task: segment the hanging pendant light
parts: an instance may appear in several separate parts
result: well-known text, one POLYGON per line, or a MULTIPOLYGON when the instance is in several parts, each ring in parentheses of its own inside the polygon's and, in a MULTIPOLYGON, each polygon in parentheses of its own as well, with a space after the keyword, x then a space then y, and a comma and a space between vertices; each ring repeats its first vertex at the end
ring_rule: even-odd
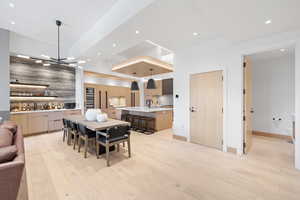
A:
MULTIPOLYGON (((131 84, 131 90, 134 91, 138 91, 139 89, 138 82, 136 81, 132 81, 131 84)), ((136 72, 134 72, 133 75, 136 75, 136 72)))
MULTIPOLYGON (((148 80, 147 85, 147 89, 156 89, 156 87, 155 82, 153 78, 152 78, 148 80)), ((150 69, 151 74, 152 76, 152 73, 153 69, 150 69)))
POLYGON ((131 90, 134 91, 138 91, 139 89, 139 87, 137 81, 133 81, 131 84, 131 90))

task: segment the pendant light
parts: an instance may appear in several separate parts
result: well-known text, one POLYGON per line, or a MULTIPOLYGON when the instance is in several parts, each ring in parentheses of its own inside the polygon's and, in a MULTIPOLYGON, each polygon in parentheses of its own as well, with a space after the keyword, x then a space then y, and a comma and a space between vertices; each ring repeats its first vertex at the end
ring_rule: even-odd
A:
MULTIPOLYGON (((138 82, 136 81, 132 81, 131 86, 131 90, 134 91, 138 91, 139 89, 138 82)), ((134 71, 133 75, 137 74, 135 72, 134 71)))
MULTIPOLYGON (((156 89, 156 87, 155 82, 153 78, 150 78, 147 83, 147 89, 156 89)), ((150 72, 152 77, 152 73, 153 69, 151 67, 150 72)))

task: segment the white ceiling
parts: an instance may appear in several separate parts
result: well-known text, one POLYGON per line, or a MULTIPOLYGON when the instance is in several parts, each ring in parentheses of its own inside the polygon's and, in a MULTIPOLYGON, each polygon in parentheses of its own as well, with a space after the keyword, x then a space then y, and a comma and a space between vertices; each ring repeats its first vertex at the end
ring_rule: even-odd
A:
POLYGON ((96 23, 98 19, 102 17, 118 0, 39 0, 0 0, 0 27, 37 40, 43 42, 51 44, 57 44, 57 29, 55 24, 55 20, 58 19, 65 23, 61 30, 62 48, 69 50, 74 43, 88 30, 96 23), (16 8, 10 8, 9 3, 13 3, 16 8), (11 25, 11 21, 15 21, 15 25, 11 25))
POLYGON ((289 57, 292 61, 292 57, 293 59, 295 52, 295 48, 292 46, 288 46, 290 47, 283 47, 279 49, 275 49, 273 50, 261 52, 250 55, 249 56, 253 62, 261 62, 268 61, 276 59, 284 58, 285 57, 289 57))
POLYGON ((156 0, 155 2, 121 25, 102 40, 94 44, 95 45, 82 55, 87 57, 91 57, 95 58, 96 52, 102 52, 102 57, 109 57, 132 47, 145 40, 150 40, 174 51, 191 45, 200 44, 212 40, 223 40, 232 43, 236 43, 276 33, 296 30, 300 29, 300 14, 299 10, 300 6, 300 0, 228 0, 224 1, 216 0, 156 0), (271 24, 266 25, 265 21, 271 19, 271 24), (113 43, 117 44, 116 48, 111 47, 113 43), (194 31, 200 34, 197 36, 193 35, 194 31), (140 34, 135 34, 136 29, 140 31, 140 34))
MULTIPOLYGON (((65 27, 63 43, 67 48, 71 47, 80 50, 80 56, 85 59, 89 58, 93 61, 87 64, 97 66, 98 62, 118 55, 146 40, 150 40, 167 48, 174 51, 191 45, 200 44, 212 40, 222 40, 232 43, 244 41, 276 33, 300 29, 300 0, 294 0, 171 0, 91 0, 87 1, 81 0, 66 0, 62 1, 56 0, 41 1, 31 0, 14 0, 16 7, 12 9, 8 7, 9 0, 0 0, 0 26, 45 42, 56 42, 54 20, 59 17, 69 25, 65 27), (121 2, 126 3, 129 17, 118 24, 114 21, 101 23, 101 19, 110 12, 112 7, 121 2), (96 24, 103 29, 110 29, 109 33, 101 35, 96 41, 97 32, 89 39, 85 33, 94 30, 96 24), (146 2, 136 10, 132 9, 136 3, 141 1, 146 2), (8 22, 13 18, 17 23, 12 26, 8 22), (266 25, 265 20, 272 20, 271 24, 266 25), (194 37, 194 31, 200 34, 194 37), (101 51, 100 57, 96 54, 101 51), (56 4, 60 6, 56 9, 56 4), (139 34, 134 33, 139 30, 139 34), (116 47, 111 46, 116 43, 116 47)), ((110 14, 117 14, 122 10, 116 10, 110 14)))

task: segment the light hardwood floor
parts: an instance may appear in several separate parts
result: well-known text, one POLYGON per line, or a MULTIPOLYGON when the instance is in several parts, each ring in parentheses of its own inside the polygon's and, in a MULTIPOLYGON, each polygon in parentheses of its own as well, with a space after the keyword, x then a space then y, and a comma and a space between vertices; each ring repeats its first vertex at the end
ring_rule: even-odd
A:
POLYGON ((239 157, 233 154, 223 152, 198 145, 172 139, 170 129, 152 135, 132 134, 132 158, 128 159, 126 153, 112 153, 111 167, 107 167, 104 158, 97 160, 94 155, 89 155, 87 159, 62 142, 61 132, 25 138, 27 174, 29 200, 63 200, 67 199, 78 200, 125 200, 129 199, 146 200, 194 200, 198 199, 209 200, 222 199, 235 200, 260 200, 264 199, 277 200, 300 199, 300 171, 293 169, 292 145, 285 142, 257 137, 253 138, 253 150, 247 156, 239 157))

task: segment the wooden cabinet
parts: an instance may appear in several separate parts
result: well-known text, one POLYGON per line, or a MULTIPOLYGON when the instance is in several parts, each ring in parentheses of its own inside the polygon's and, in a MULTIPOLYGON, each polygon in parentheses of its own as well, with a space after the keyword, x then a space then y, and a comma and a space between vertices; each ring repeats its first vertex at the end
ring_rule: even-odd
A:
POLYGON ((61 112, 53 112, 48 114, 48 132, 59 130, 61 130, 63 125, 62 123, 63 113, 61 112))
POLYGON ((76 109, 74 110, 52 111, 47 112, 27 113, 21 113, 11 114, 10 120, 15 122, 19 125, 21 126, 24 137, 25 136, 41 133, 61 130, 63 125, 62 122, 63 117, 69 115, 81 115, 81 111, 80 109, 76 109))
POLYGON ((26 114, 14 114, 16 115, 11 115, 10 120, 15 122, 22 128, 22 132, 24 136, 28 135, 28 115, 26 114))
POLYGON ((163 129, 168 129, 172 128, 173 122, 173 111, 164 111, 160 112, 157 112, 156 114, 156 118, 155 127, 156 131, 165 130, 163 129))
POLYGON ((173 80, 172 78, 170 79, 166 79, 162 80, 162 95, 173 95, 173 80))
POLYGON ((71 115, 81 115, 82 114, 80 109, 76 109, 78 110, 67 110, 63 111, 63 115, 61 118, 62 120, 63 116, 71 115))
POLYGON ((156 89, 147 89, 147 82, 144 83, 144 92, 145 96, 161 96, 162 94, 162 80, 157 80, 155 81, 156 89))
POLYGON ((130 105, 128 106, 132 107, 136 107, 140 105, 140 93, 138 92, 131 92, 130 97, 130 105))
MULTIPOLYGON (((95 93, 94 98, 95 98, 94 102, 95 108, 98 108, 102 110, 103 112, 108 113, 109 113, 110 104, 109 99, 113 97, 125 97, 126 101, 126 106, 131 106, 131 92, 130 88, 126 87, 114 86, 101 85, 91 84, 85 84, 85 91, 87 87, 88 88, 94 88, 95 93)), ((139 95, 136 95, 136 105, 140 105, 139 100, 139 95)), ((87 101, 87 97, 84 100, 87 101)), ((85 103, 86 106, 86 102, 85 103)))
POLYGON ((48 114, 46 113, 32 113, 34 114, 29 114, 28 119, 28 133, 30 134, 34 134, 39 133, 48 132, 48 114))
POLYGON ((107 113, 109 118, 116 119, 117 117, 116 113, 117 115, 117 113, 115 108, 111 107, 108 109, 108 113, 107 113))

